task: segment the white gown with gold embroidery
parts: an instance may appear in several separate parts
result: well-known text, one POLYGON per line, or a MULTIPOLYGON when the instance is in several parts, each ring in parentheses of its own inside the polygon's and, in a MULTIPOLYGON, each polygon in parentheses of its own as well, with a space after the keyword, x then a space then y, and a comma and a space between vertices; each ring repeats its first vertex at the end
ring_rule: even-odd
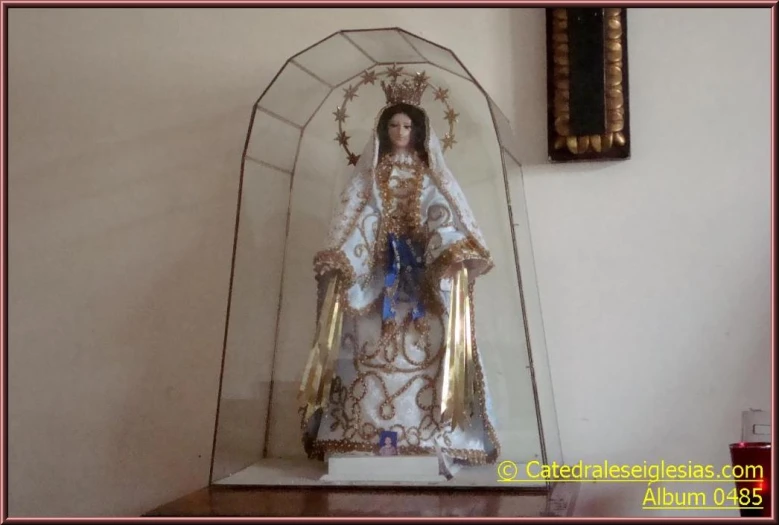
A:
POLYGON ((327 276, 337 275, 343 282, 343 325, 327 404, 313 415, 302 412, 303 442, 310 457, 322 459, 332 452, 376 452, 381 431, 396 431, 398 455, 438 454, 446 474, 455 463, 474 464, 495 462, 500 447, 492 422, 491 398, 484 380, 482 361, 472 332, 474 372, 474 409, 466 428, 453 428, 450 421, 442 424, 440 414, 442 375, 452 282, 449 272, 454 265, 465 264, 469 272, 468 294, 472 304, 474 280, 492 267, 491 258, 462 192, 444 163, 439 141, 431 129, 427 145, 430 168, 411 155, 387 156, 378 163, 378 142, 375 133, 360 159, 354 176, 342 195, 341 207, 332 224, 327 249, 318 252, 314 262, 320 289, 319 308, 327 276), (419 271, 400 274, 389 317, 387 307, 388 239, 392 235, 411 246, 419 271))

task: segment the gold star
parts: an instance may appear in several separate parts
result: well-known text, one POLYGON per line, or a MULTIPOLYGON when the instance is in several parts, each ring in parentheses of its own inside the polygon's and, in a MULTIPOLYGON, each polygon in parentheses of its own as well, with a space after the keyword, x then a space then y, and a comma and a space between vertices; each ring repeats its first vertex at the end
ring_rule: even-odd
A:
POLYGON ((352 87, 351 85, 346 88, 344 88, 345 94, 345 99, 349 101, 350 101, 357 96, 357 93, 358 87, 352 87))
POLYGON ((438 88, 435 92, 435 100, 441 100, 445 103, 448 97, 448 89, 440 88, 438 88))
POLYGON ((332 113, 335 115, 335 120, 338 122, 343 123, 348 117, 346 113, 346 108, 343 108, 339 106, 336 111, 332 113))
POLYGON ((418 84, 426 84, 430 78, 430 77, 426 76, 425 72, 423 70, 421 73, 417 72, 414 78, 414 82, 418 84))
POLYGON ((402 72, 403 68, 404 67, 398 67, 395 65, 393 65, 389 67, 388 68, 386 72, 387 76, 392 77, 394 82, 395 81, 396 81, 398 76, 400 76, 402 72))
POLYGON ((360 156, 353 153, 349 153, 348 158, 348 165, 356 165, 359 160, 360 156))
POLYGON ((445 152, 447 149, 451 149, 456 142, 457 142, 455 139, 453 134, 447 133, 444 137, 442 141, 443 143, 443 148, 445 152))
POLYGON ((350 137, 347 135, 345 131, 342 131, 337 134, 335 139, 333 140, 337 140, 341 146, 346 146, 348 145, 348 141, 350 137))
POLYGON ((365 71, 362 75, 362 83, 365 84, 371 83, 369 84, 375 85, 375 82, 377 78, 377 75, 375 71, 365 71))
POLYGON ((451 126, 453 122, 457 122, 457 117, 460 115, 451 108, 449 108, 445 115, 445 119, 449 122, 450 126, 451 126))

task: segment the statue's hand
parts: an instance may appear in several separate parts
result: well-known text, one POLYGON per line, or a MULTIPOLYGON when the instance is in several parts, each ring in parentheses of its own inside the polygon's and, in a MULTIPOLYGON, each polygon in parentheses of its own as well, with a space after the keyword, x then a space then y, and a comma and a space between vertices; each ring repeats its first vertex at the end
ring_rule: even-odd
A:
POLYGON ((452 279, 465 265, 465 263, 461 262, 460 263, 456 263, 447 268, 445 272, 441 275, 443 279, 452 279))

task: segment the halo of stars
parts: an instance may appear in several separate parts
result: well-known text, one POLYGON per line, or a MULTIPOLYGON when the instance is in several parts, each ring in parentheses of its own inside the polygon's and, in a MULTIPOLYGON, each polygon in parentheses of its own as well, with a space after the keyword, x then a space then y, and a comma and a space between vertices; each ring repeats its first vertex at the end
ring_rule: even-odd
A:
MULTIPOLYGON (((380 76, 390 77, 394 83, 400 76, 407 76, 419 82, 426 82, 430 79, 424 72, 418 73, 403 72, 404 67, 393 64, 381 72, 377 72, 372 68, 364 71, 360 76, 360 80, 355 84, 350 84, 342 89, 344 93, 343 102, 333 113, 338 126, 338 131, 334 139, 346 152, 348 165, 356 165, 360 156, 351 151, 348 144, 350 138, 344 129, 344 124, 349 117, 346 112, 348 103, 358 96, 359 88, 367 84, 375 85, 380 76)), ((443 152, 453 148, 457 142, 455 138, 455 126, 459 116, 449 104, 449 89, 428 84, 433 90, 434 100, 440 101, 445 107, 444 119, 449 123, 449 130, 441 139, 443 152)))

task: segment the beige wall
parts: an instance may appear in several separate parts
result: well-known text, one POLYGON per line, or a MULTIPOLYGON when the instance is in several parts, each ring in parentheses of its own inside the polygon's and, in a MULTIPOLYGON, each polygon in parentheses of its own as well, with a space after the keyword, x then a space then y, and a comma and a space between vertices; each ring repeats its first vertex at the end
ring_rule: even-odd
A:
MULTIPOLYGON (((742 411, 751 408, 771 410, 771 372, 770 215, 771 207, 770 11, 763 9, 631 9, 628 17, 632 144, 632 160, 617 164, 550 166, 526 157, 526 189, 565 461, 638 463, 663 461, 687 465, 689 461, 720 467, 730 462, 728 444, 740 440, 742 411)), ((734 510, 668 511, 640 510, 647 486, 635 483, 584 485, 577 513, 594 515, 675 516, 739 516, 734 510)), ((712 483, 668 484, 666 488, 705 492, 711 504, 715 488, 733 488, 712 483)), ((537 111, 528 109, 530 121, 536 121, 537 111)))
MULTIPOLYGON (((539 9, 326 9, 11 9, 9 17, 9 515, 135 515, 207 484, 227 296, 239 163, 252 105, 287 57, 339 29, 398 26, 453 49, 516 125, 525 164, 526 190, 564 453, 567 461, 727 461, 727 443, 738 438, 740 410, 769 407, 769 54, 770 18, 764 10, 631 10, 629 22, 633 159, 625 163, 558 166, 546 165, 543 11, 539 9)), ((624 486, 585 487, 578 513, 640 515, 641 487, 624 486)))

